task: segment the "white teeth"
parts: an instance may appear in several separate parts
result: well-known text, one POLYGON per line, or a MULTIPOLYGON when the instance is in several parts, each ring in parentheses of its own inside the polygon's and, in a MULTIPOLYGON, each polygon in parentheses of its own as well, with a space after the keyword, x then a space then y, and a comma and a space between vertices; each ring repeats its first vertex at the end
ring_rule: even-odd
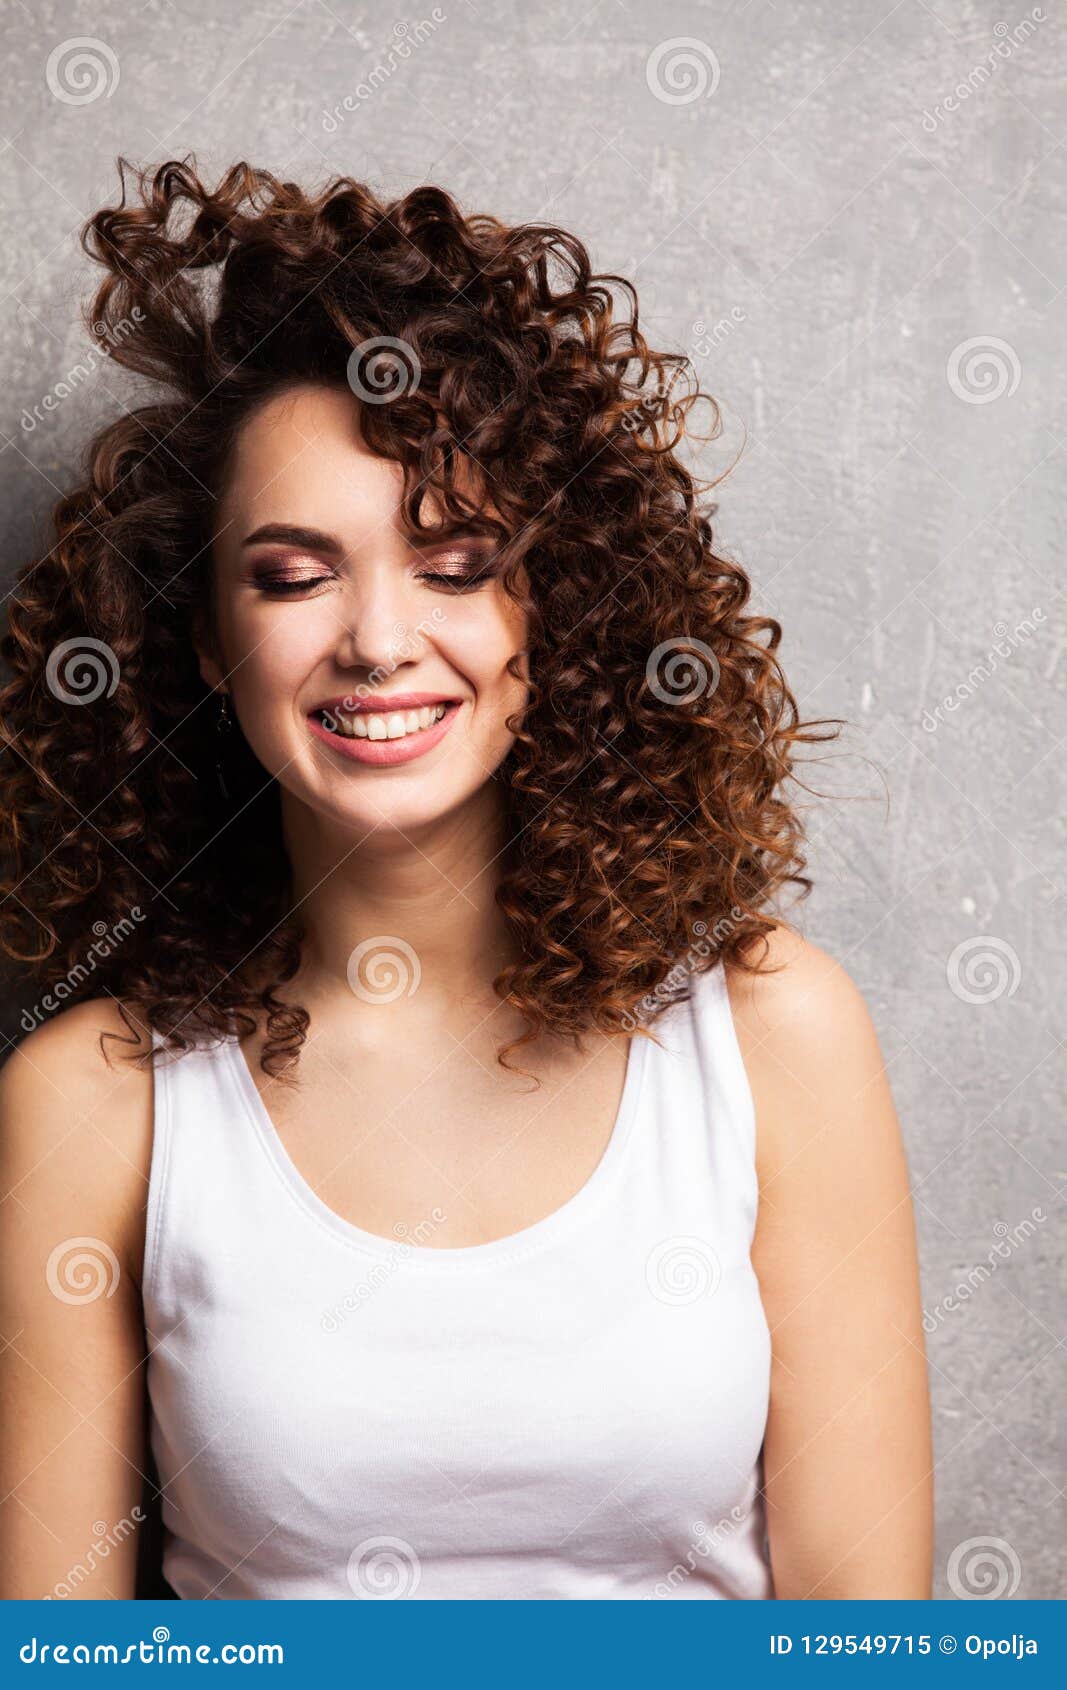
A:
POLYGON ((376 740, 397 739, 429 728, 444 716, 446 709, 444 704, 403 712, 374 713, 358 712, 346 715, 324 711, 325 725, 342 737, 376 740))

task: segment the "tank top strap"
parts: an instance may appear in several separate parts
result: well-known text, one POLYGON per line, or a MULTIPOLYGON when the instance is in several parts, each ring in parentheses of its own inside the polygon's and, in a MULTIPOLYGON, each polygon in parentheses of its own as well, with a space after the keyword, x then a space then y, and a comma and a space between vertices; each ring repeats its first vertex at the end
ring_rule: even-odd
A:
POLYGON ((747 1252, 754 1233, 758 1206, 755 1112, 750 1084, 738 1041, 724 967, 721 963, 687 980, 688 997, 671 1003, 648 1024, 660 1047, 652 1054, 654 1104, 641 1139, 636 1177, 671 1184, 663 1196, 664 1210, 678 1212, 692 1204, 694 1192, 702 1194, 711 1212, 709 1219, 719 1237, 729 1237, 741 1252, 747 1252))
POLYGON ((182 1298, 208 1289, 195 1283, 211 1271, 208 1259, 198 1261, 194 1245, 210 1240, 221 1258, 270 1194, 257 1189, 259 1173, 234 1077, 232 1039, 192 1047, 181 1053, 166 1050, 162 1038, 153 1032, 154 1126, 147 1210, 143 1292, 146 1315, 151 1311, 164 1326, 170 1318, 178 1318, 182 1298))

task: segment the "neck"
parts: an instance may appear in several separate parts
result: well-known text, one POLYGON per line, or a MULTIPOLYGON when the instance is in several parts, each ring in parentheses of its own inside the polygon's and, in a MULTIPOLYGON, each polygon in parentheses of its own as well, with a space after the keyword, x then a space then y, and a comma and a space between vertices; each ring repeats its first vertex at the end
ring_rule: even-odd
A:
POLYGON ((431 1002, 454 1003, 460 996, 491 997, 491 980, 514 953, 506 922, 495 901, 507 840, 501 791, 490 782, 457 813, 408 835, 380 826, 361 836, 339 829, 327 819, 283 799, 283 832, 293 876, 293 902, 306 935, 301 989, 316 997, 341 991, 360 1001, 392 1003, 391 992, 397 988, 396 1008, 402 1012, 407 980, 417 969, 420 1007, 428 1008, 431 1002), (365 946, 360 959, 352 953, 365 946))

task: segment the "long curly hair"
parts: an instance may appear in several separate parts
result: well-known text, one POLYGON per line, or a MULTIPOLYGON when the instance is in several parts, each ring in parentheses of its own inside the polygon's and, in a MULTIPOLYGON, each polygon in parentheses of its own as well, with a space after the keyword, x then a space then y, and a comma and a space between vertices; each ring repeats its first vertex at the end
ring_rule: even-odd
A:
POLYGON ((709 506, 677 452, 698 401, 719 416, 685 356, 651 350, 639 329, 636 294, 624 277, 594 273, 584 244, 560 227, 464 214, 445 190, 427 185, 388 202, 347 176, 314 193, 241 162, 209 189, 189 159, 142 173, 119 161, 120 196, 87 223, 82 244, 107 272, 86 317, 100 352, 150 381, 149 401, 117 418, 91 441, 83 481, 56 505, 54 544, 19 575, 1 650, 12 675, 0 696, 0 947, 27 968, 48 1011, 80 993, 115 997, 132 1040, 151 1027, 169 1050, 265 1027, 261 1066, 272 1076, 290 1072, 308 1032, 308 1011, 278 995, 300 966, 302 935, 281 837, 278 788, 242 741, 228 755, 225 798, 216 779, 215 699, 200 677, 191 636, 210 601, 212 525, 237 433, 256 405, 289 386, 394 382, 360 410, 366 443, 404 468, 404 515, 417 529, 428 495, 448 523, 489 522, 500 541, 504 585, 526 611, 529 700, 499 779, 506 796, 509 836, 496 895, 517 944, 494 986, 527 1028, 500 1056, 542 1032, 571 1036, 645 1026, 720 957, 749 969, 785 881, 806 892, 800 819, 787 791, 799 742, 827 737, 828 723, 802 723, 778 662, 779 624, 751 612, 746 572, 714 551, 709 506))

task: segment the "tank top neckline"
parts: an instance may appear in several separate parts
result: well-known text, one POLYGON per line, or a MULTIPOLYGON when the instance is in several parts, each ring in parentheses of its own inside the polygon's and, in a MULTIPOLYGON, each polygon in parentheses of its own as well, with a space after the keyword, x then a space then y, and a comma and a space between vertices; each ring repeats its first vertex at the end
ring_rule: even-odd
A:
POLYGON ((623 1087, 611 1134, 597 1164, 580 1188, 554 1211, 516 1232, 476 1245, 440 1247, 408 1244, 402 1231, 392 1238, 369 1231, 345 1219, 323 1200, 296 1167, 268 1111, 237 1036, 226 1039, 223 1046, 247 1118, 253 1128, 258 1145, 291 1197, 312 1220, 346 1246, 394 1266, 403 1257, 405 1271, 451 1272, 519 1259, 561 1239, 602 1201, 622 1165, 635 1132, 652 1040, 638 1033, 630 1037, 623 1087))

